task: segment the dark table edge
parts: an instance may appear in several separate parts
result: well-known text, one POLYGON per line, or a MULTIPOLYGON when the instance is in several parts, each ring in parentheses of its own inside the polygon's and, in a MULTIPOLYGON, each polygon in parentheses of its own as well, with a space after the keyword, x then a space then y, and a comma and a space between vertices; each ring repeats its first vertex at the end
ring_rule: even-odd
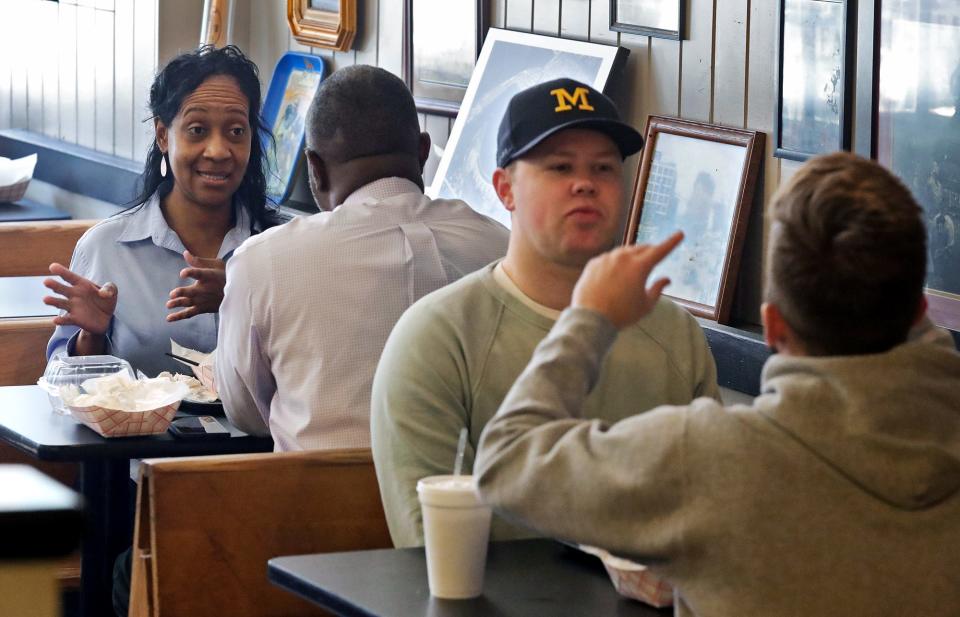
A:
POLYGON ((305 583, 285 570, 277 561, 285 558, 281 557, 268 560, 267 566, 268 578, 274 585, 298 596, 309 602, 313 603, 342 617, 379 617, 374 614, 360 608, 338 596, 330 593, 316 586, 305 583))

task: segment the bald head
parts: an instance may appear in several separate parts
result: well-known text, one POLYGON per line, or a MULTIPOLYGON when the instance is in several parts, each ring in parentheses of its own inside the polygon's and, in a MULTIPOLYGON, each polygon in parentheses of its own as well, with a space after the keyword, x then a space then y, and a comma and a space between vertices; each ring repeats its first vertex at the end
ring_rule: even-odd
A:
POLYGON ((407 154, 417 157, 420 143, 420 129, 414 100, 405 83, 394 75, 378 67, 358 65, 339 69, 321 83, 308 112, 306 130, 307 147, 331 163, 341 163, 365 157, 389 154, 407 154))

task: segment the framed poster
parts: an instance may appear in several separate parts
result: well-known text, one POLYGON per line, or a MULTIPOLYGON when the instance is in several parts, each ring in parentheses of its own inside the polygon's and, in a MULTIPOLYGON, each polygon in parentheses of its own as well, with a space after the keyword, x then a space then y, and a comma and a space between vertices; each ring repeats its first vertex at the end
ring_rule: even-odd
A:
POLYGON ((872 86, 875 97, 872 154, 904 181, 923 208, 928 237, 926 292, 930 317, 937 325, 960 331, 960 4, 954 0, 885 0, 873 7, 880 27, 875 39, 876 51, 872 86))
POLYGON ((611 77, 625 61, 628 52, 625 48, 491 28, 488 33, 432 184, 428 192, 433 197, 462 199, 476 210, 510 227, 509 213, 503 208, 492 186, 491 179, 495 169, 497 130, 509 100, 515 94, 533 85, 561 77, 568 77, 589 84, 602 91, 607 87, 611 77))
POLYGON ((357 0, 287 0, 287 17, 288 25, 295 39, 305 45, 339 51, 348 51, 352 45, 357 29, 357 0))
POLYGON ((668 276, 672 282, 665 293, 694 314, 724 323, 729 319, 742 247, 763 153, 765 137, 763 133, 650 115, 647 122, 644 148, 623 244, 660 242, 678 229, 684 231, 685 239, 656 269, 652 277, 668 276))
POLYGON ((488 26, 487 2, 480 0, 404 0, 404 75, 420 112, 451 117, 456 116, 473 72, 488 26))
POLYGON ((287 200, 293 188, 295 175, 302 160, 306 115, 315 93, 325 75, 325 66, 322 58, 295 52, 287 52, 280 60, 275 68, 263 107, 264 122, 271 129, 274 139, 273 144, 268 140, 263 144, 268 166, 265 172, 267 183, 267 197, 279 205, 287 200))
POLYGON ((610 0, 610 6, 609 10, 611 30, 633 34, 679 40, 684 38, 685 10, 686 0, 610 0))
POLYGON ((814 155, 850 149, 852 109, 852 92, 851 87, 855 56, 854 46, 856 21, 852 12, 855 6, 854 0, 780 0, 779 13, 780 32, 775 156, 802 162, 814 155))

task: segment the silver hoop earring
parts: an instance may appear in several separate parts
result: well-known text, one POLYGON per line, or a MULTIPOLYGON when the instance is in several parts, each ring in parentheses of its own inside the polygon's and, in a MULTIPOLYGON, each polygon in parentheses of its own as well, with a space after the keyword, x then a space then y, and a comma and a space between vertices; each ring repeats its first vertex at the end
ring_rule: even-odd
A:
POLYGON ((160 176, 165 178, 167 174, 167 164, 166 153, 161 153, 161 159, 159 167, 160 176))

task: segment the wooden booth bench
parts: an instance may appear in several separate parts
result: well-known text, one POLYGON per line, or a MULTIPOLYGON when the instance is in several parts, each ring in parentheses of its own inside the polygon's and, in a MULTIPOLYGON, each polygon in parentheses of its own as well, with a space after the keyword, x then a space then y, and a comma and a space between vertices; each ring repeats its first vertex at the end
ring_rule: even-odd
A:
POLYGON ((267 560, 281 555, 371 549, 392 547, 369 449, 232 455, 145 460, 141 466, 135 526, 130 615, 138 617, 212 616, 251 617, 292 617, 327 614, 321 609, 270 584, 267 578, 267 560))

